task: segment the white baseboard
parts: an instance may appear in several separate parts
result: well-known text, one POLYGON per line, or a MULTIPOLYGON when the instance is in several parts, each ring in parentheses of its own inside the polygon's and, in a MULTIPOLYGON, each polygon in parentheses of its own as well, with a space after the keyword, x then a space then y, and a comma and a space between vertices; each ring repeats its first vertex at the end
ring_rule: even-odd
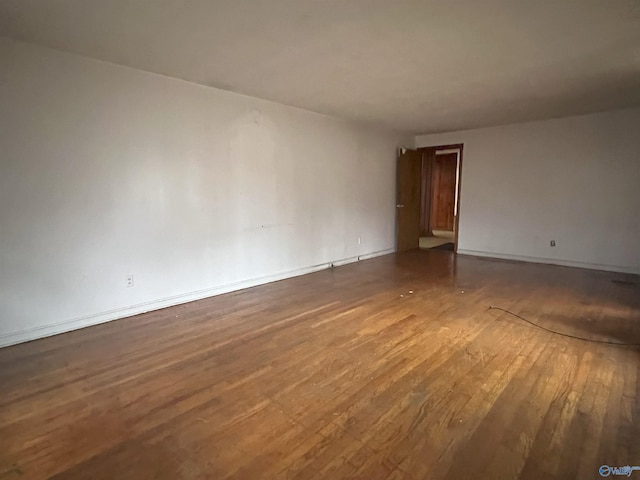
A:
POLYGON ((3 347, 63 333, 147 312, 198 300, 205 298, 285 279, 307 274, 326 269, 332 266, 338 266, 392 253, 395 249, 388 249, 367 254, 301 268, 285 272, 254 278, 165 298, 95 314, 18 331, 0 334, 0 347, 3 347))
POLYGON ((524 256, 522 255, 501 254, 492 252, 477 251, 473 250, 459 249, 458 254, 482 257, 493 258, 526 262, 548 264, 580 268, 634 274, 640 274, 640 268, 601 264, 563 260, 550 258, 524 256))
POLYGON ((397 252, 395 248, 390 248, 392 249, 388 249, 371 253, 361 255, 357 257, 359 261, 364 260, 365 260, 397 252))
POLYGON ((361 255, 347 258, 340 260, 335 261, 330 264, 335 267, 352 263, 359 261, 365 260, 388 254, 395 253, 396 250, 394 248, 388 249, 361 255))

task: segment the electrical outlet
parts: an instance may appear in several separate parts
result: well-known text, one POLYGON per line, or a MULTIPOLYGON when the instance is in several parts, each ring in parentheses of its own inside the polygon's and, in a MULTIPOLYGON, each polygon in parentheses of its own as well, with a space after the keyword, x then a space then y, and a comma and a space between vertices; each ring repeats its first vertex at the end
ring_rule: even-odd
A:
POLYGON ((134 285, 134 276, 132 275, 128 275, 125 277, 125 281, 126 287, 133 287, 134 285))
POLYGON ((556 241, 555 240, 551 240, 550 242, 550 246, 553 247, 557 246, 556 245, 556 241))
POLYGON ((360 246, 361 242, 361 238, 359 235, 358 239, 358 243, 360 246))

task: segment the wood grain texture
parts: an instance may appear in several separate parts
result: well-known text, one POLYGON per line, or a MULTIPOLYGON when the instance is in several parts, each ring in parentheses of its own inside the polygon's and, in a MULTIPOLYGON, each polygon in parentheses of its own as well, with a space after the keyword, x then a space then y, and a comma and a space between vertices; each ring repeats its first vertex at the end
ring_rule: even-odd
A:
POLYGON ((422 154, 416 150, 402 149, 398 152, 397 167, 397 214, 396 219, 397 251, 401 252, 419 248, 420 226, 421 177, 422 161, 422 154))
POLYGON ((637 276, 457 256, 442 251, 416 251, 383 257, 182 305, 0 350, 0 479, 123 479, 308 479, 312 478, 413 479, 537 479, 598 478, 599 465, 640 465, 640 353, 637 348, 608 346, 561 337, 531 327, 502 312, 486 309, 491 305, 507 308, 547 327, 590 338, 640 342, 640 293, 637 276))
POLYGON ((420 215, 420 237, 432 236, 433 232, 430 224, 432 188, 433 164, 435 157, 436 147, 428 147, 417 150, 421 155, 421 192, 420 215))
POLYGON ((454 210, 456 191, 457 152, 448 154, 436 155, 432 163, 433 164, 432 197, 431 201, 430 230, 443 230, 454 231, 454 210))

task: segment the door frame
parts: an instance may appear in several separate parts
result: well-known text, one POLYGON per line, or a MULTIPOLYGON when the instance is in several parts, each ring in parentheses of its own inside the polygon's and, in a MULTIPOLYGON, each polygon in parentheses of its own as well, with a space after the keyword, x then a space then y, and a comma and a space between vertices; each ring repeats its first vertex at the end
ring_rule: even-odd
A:
MULTIPOLYGON (((422 220, 425 215, 430 216, 432 186, 433 178, 433 169, 431 163, 438 151, 449 150, 458 150, 458 156, 456 200, 457 209, 454 224, 454 253, 458 252, 459 226, 459 221, 461 213, 461 195, 463 156, 464 144, 460 143, 458 144, 451 144, 421 147, 416 149, 421 153, 422 162, 421 195, 421 210, 420 215, 422 220), (428 195, 429 208, 424 213, 425 206, 422 200, 424 195, 428 195), (428 190, 428 194, 425 190, 428 190)), ((427 231, 432 234, 430 218, 427 224, 427 231)))

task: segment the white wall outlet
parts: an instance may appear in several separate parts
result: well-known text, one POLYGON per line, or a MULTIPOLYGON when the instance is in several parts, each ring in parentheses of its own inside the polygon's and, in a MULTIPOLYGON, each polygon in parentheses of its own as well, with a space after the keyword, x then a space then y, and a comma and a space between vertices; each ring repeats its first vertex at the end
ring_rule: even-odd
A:
POLYGON ((134 276, 132 275, 127 275, 125 278, 125 283, 127 287, 133 287, 134 285, 134 276))
POLYGON ((358 243, 360 246, 361 242, 361 238, 359 235, 358 239, 358 243))
POLYGON ((557 246, 556 245, 556 241, 555 240, 551 240, 550 242, 550 246, 553 247, 557 246))

